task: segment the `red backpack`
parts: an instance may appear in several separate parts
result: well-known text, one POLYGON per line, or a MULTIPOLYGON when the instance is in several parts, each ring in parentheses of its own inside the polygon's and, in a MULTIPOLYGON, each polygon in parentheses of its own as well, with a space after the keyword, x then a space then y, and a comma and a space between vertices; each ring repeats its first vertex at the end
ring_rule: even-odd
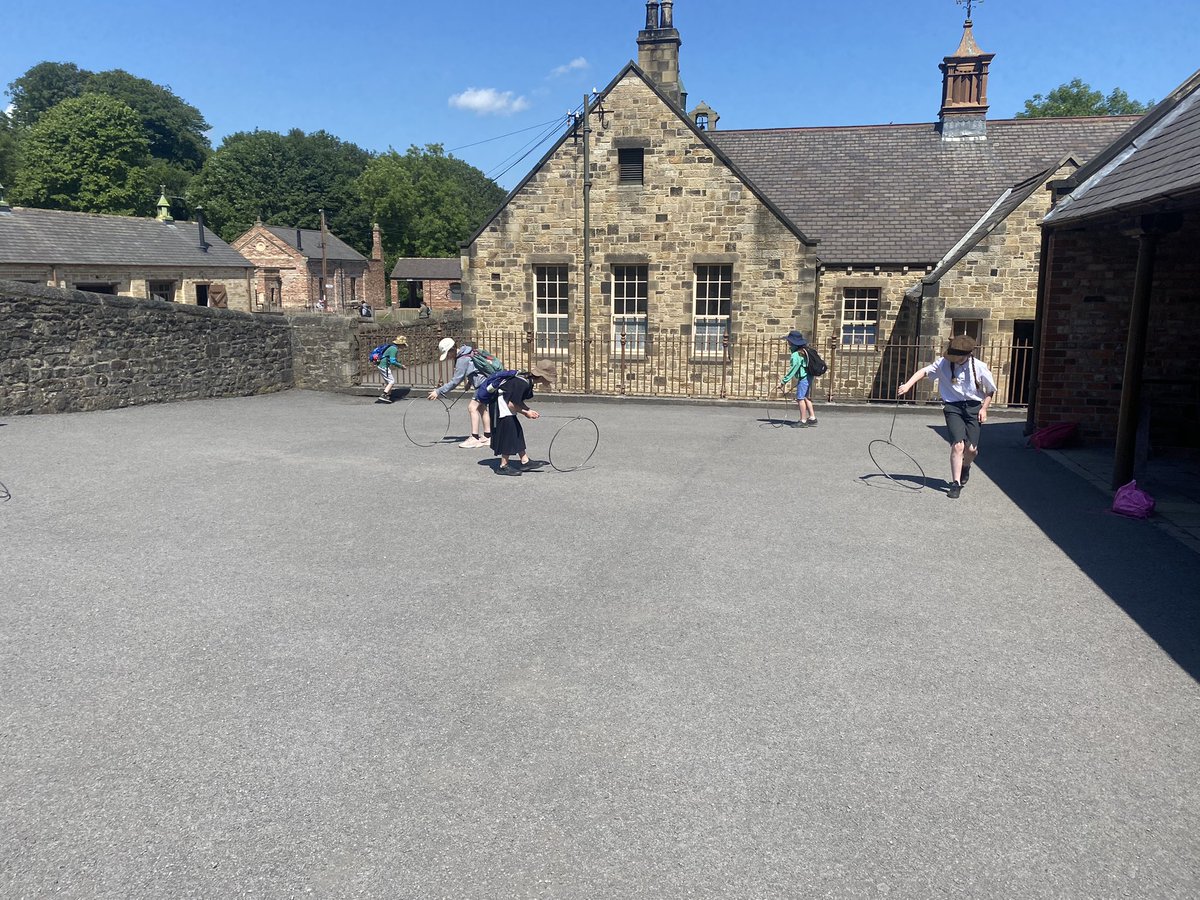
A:
POLYGON ((1079 423, 1069 422, 1059 422, 1047 425, 1035 431, 1028 437, 1027 446, 1039 449, 1053 449, 1065 446, 1075 438, 1079 423))

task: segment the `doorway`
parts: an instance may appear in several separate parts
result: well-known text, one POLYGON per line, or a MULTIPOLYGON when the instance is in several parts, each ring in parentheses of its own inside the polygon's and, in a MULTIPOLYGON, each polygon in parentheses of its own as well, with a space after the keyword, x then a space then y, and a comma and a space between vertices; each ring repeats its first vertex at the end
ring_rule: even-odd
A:
POLYGON ((1030 373, 1033 357, 1034 333, 1034 320, 1015 320, 1013 326, 1013 336, 1009 362, 1009 379, 1007 403, 1011 405, 1029 405, 1030 373))
POLYGON ((201 306, 209 306, 209 284, 197 284, 195 287, 196 305, 201 306))

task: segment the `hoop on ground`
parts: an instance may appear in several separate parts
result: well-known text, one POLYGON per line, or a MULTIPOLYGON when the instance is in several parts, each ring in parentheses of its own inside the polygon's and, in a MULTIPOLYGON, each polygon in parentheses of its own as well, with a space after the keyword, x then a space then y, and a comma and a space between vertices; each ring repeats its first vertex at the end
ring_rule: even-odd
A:
POLYGON ((887 439, 873 439, 868 445, 868 454, 880 473, 893 482, 908 490, 918 491, 924 489, 927 480, 924 470, 916 459, 893 442, 892 438, 899 407, 898 399, 887 439), (912 477, 893 473, 888 469, 894 469, 893 461, 899 461, 900 457, 907 459, 919 474, 919 482, 915 485, 907 483, 912 477), (889 463, 886 467, 883 462, 889 463))
POLYGON ((548 460, 552 468, 559 472, 572 472, 584 468, 594 455, 598 447, 600 436, 598 425, 590 418, 583 416, 552 418, 568 418, 556 431, 552 437, 547 452, 548 460))
POLYGON ((763 423, 777 429, 785 426, 793 427, 799 424, 799 419, 790 419, 787 412, 792 406, 794 399, 789 401, 787 392, 780 391, 771 395, 768 399, 766 407, 767 422, 763 423))
POLYGON ((11 494, 5 485, 0 481, 0 502, 7 501, 11 499, 11 494))
POLYGON ((402 424, 405 435, 412 444, 422 447, 430 447, 445 441, 450 432, 450 408, 440 396, 435 404, 425 398, 417 398, 410 400, 404 414, 402 424))

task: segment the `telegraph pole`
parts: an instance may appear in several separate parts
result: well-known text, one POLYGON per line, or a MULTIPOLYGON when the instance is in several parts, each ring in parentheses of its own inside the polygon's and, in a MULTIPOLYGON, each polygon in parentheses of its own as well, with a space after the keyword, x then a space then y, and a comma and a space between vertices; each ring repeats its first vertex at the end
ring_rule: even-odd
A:
POLYGON ((592 181, 590 171, 590 154, 589 150, 591 129, 590 120, 589 95, 585 92, 583 102, 583 271, 583 333, 584 387, 590 395, 592 378, 591 355, 591 346, 590 273, 591 263, 590 232, 590 193, 592 181))
POLYGON ((322 207, 319 211, 320 216, 322 258, 322 268, 320 293, 321 307, 324 311, 328 309, 328 300, 326 295, 327 275, 327 244, 325 210, 322 207))

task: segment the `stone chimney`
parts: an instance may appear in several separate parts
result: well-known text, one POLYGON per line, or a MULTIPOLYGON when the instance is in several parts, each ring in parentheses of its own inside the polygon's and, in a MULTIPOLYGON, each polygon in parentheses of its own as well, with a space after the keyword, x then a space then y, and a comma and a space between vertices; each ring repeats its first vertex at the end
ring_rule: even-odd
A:
POLYGON ((679 71, 679 49, 681 45, 680 35, 673 25, 673 0, 648 0, 646 7, 646 27, 638 33, 638 65, 676 105, 682 106, 685 102, 679 71))
POLYGON ((373 242, 370 260, 383 261, 382 237, 380 225, 374 222, 373 229, 373 242))
POLYGON ((959 46, 953 55, 947 56, 939 67, 943 75, 942 104, 939 117, 942 140, 973 141, 986 141, 987 83, 989 66, 994 56, 980 50, 973 37, 972 22, 969 18, 964 23, 964 32, 959 46))
POLYGON ((368 303, 375 309, 382 309, 386 306, 387 292, 387 275, 385 267, 381 228, 377 222, 373 226, 373 242, 371 254, 364 277, 364 296, 368 303))

